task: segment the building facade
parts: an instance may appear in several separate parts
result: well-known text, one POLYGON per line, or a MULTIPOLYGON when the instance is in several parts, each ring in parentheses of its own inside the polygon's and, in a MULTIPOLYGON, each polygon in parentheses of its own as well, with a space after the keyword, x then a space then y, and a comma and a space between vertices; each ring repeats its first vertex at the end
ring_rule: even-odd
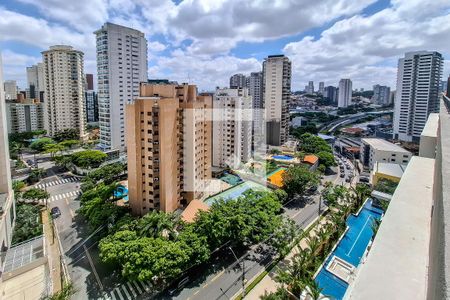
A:
POLYGON ((6 113, 8 133, 16 133, 33 131, 40 130, 44 130, 44 103, 40 102, 36 100, 29 100, 22 102, 6 102, 6 113))
POLYGON ((307 89, 307 93, 309 94, 313 94, 314 92, 314 83, 313 81, 309 81, 308 84, 307 89))
POLYGON ((212 97, 197 95, 196 86, 190 85, 158 84, 156 85, 141 83, 140 96, 126 106, 128 162, 129 202, 133 215, 143 215, 152 210, 160 210, 166 212, 171 212, 195 199, 202 199, 205 195, 207 181, 211 179, 211 119, 212 97))
POLYGON ((341 79, 339 82, 338 103, 338 107, 340 107, 344 108, 350 105, 351 105, 352 95, 352 81, 349 79, 341 79))
POLYGON ((337 92, 337 88, 333 86, 328 86, 324 88, 324 92, 323 94, 324 98, 328 98, 331 102, 337 104, 338 96, 337 92))
POLYGON ((319 82, 319 88, 318 93, 322 95, 323 95, 324 91, 324 82, 319 82))
POLYGON ((217 89, 213 99, 213 157, 212 162, 213 166, 237 168, 241 162, 246 162, 251 158, 252 142, 252 98, 248 93, 248 88, 241 89, 217 89))
POLYGON ((44 99, 44 93, 45 83, 44 76, 43 63, 39 63, 26 68, 27 76, 27 92, 26 99, 36 99, 43 103, 44 99))
POLYGON ((389 163, 407 165, 413 154, 399 146, 389 142, 383 139, 373 138, 361 138, 360 156, 360 160, 362 164, 372 170, 374 166, 377 162, 384 163, 389 163))
POLYGON ((416 142, 420 141, 420 136, 430 113, 434 113, 439 111, 439 85, 442 74, 443 62, 443 57, 439 52, 422 51, 406 53, 404 58, 399 59, 397 77, 397 84, 394 111, 394 115, 393 128, 394 138, 405 141, 416 142))
MULTIPOLYGON (((1 262, 3 262, 5 252, 11 245, 12 234, 16 215, 15 214, 15 204, 11 178, 10 163, 7 128, 5 100, 4 95, 4 87, 0 83, 0 212, 1 210, 0 219, 0 252, 1 262)), ((3 77, 2 60, 0 54, 0 82, 3 82, 3 77)))
POLYGON ((44 103, 45 107, 44 112, 44 126, 50 136, 61 130, 73 128, 79 130, 80 138, 84 138, 86 134, 85 104, 84 75, 84 69, 83 52, 73 49, 71 46, 61 45, 51 46, 49 50, 42 52, 43 59, 44 79, 44 103))
POLYGON ((94 90, 94 87, 93 74, 85 74, 85 89, 88 90, 94 90))
POLYGON ((86 106, 86 122, 89 123, 94 123, 98 122, 99 118, 98 101, 98 97, 96 92, 92 90, 86 90, 85 94, 86 106))
POLYGON ((377 84, 373 86, 373 91, 374 93, 372 98, 372 102, 377 104, 380 105, 387 106, 391 104, 390 99, 391 101, 390 87, 386 86, 381 86, 377 84))
POLYGON ((17 82, 14 80, 7 80, 3 82, 4 91, 5 99, 8 100, 13 100, 17 99, 18 90, 17 86, 17 82))
POLYGON ((139 83, 147 81, 147 43, 144 33, 134 29, 110 23, 105 23, 100 30, 95 31, 97 46, 96 45, 97 57, 97 74, 99 113, 100 145, 105 149, 114 149, 125 150, 126 146, 125 139, 125 105, 130 102, 135 98, 139 96, 139 83))
POLYGON ((265 118, 267 125, 266 132, 267 140, 267 144, 275 146, 279 146, 287 141, 289 130, 289 105, 291 89, 291 63, 287 56, 281 55, 271 55, 263 61, 263 80, 264 84, 263 89, 263 95, 265 111, 265 118))
POLYGON ((238 73, 240 74, 235 74, 230 77, 230 81, 229 86, 231 88, 242 88, 247 87, 247 77, 243 74, 238 73))

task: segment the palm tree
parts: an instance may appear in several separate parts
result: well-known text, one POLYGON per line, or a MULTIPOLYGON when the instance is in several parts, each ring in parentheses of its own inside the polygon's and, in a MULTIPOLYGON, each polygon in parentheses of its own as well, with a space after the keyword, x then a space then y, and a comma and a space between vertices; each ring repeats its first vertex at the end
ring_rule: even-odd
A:
POLYGON ((357 184, 356 186, 351 188, 353 193, 353 197, 355 201, 355 205, 358 210, 364 202, 364 201, 371 193, 371 189, 365 184, 357 184))
POLYGON ((150 212, 142 217, 139 221, 138 226, 138 231, 141 236, 152 237, 164 237, 173 238, 175 234, 175 231, 177 223, 177 219, 175 214, 160 212, 150 212))
POLYGON ((309 279, 308 285, 306 289, 307 290, 307 294, 313 299, 311 300, 318 300, 326 298, 321 293, 323 289, 324 288, 320 288, 316 281, 312 279, 310 281, 309 279))

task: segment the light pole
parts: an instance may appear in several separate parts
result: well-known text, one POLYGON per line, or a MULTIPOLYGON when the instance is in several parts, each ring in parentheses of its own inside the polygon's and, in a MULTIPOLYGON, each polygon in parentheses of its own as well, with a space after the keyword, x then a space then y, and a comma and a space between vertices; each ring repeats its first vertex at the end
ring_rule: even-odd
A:
MULTIPOLYGON (((245 295, 245 261, 243 258, 242 263, 242 299, 244 299, 245 295)), ((236 260, 239 265, 239 260, 238 258, 234 252, 231 247, 228 247, 232 253, 236 260)))

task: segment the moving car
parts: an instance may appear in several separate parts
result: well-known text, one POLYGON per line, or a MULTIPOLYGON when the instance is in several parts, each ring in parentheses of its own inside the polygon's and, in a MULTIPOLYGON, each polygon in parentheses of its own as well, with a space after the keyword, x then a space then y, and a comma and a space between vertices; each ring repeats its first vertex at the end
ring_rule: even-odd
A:
POLYGON ((61 212, 59 208, 57 207, 53 207, 51 210, 51 216, 54 218, 56 218, 60 216, 61 214, 61 212))

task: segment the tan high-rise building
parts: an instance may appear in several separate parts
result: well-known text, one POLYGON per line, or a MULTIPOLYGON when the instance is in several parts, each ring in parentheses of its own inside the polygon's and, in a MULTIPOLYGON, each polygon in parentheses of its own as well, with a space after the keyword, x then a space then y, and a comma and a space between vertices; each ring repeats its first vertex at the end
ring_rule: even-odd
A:
POLYGON ((197 95, 196 85, 155 84, 141 83, 140 88, 140 96, 126 106, 126 134, 128 162, 129 204, 134 215, 143 215, 152 210, 171 212, 194 199, 200 199, 205 196, 204 192, 207 184, 211 177, 211 115, 212 97, 197 95))
POLYGON ((44 80, 44 102, 45 106, 44 115, 45 128, 50 136, 61 130, 74 128, 79 130, 80 138, 85 137, 86 120, 85 115, 84 86, 85 76, 84 78, 83 52, 73 49, 71 46, 61 45, 51 46, 49 50, 42 52, 43 58, 44 80))

